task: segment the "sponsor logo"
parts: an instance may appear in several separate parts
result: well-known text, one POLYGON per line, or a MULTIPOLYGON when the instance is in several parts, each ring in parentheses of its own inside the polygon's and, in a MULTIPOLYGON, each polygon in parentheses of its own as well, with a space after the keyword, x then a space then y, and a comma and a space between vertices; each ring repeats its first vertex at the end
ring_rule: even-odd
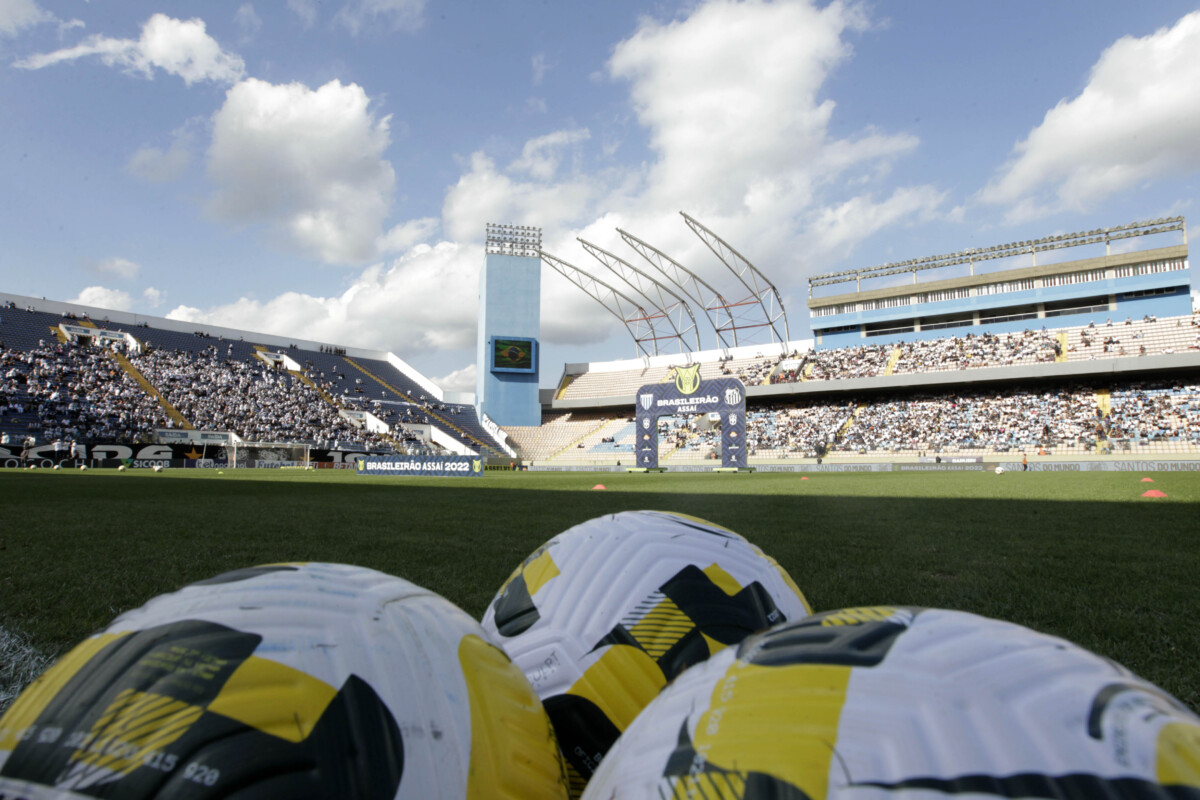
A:
POLYGON ((730 413, 728 416, 728 423, 731 425, 736 425, 738 421, 738 416, 734 413, 730 413))
POLYGON ((700 363, 686 367, 676 367, 675 384, 676 388, 681 394, 688 395, 694 394, 698 389, 701 382, 700 373, 700 363))
POLYGON ((482 467, 482 460, 476 459, 472 461, 472 471, 477 473, 481 471, 482 467))
POLYGON ((642 417, 642 425, 643 429, 648 430, 651 425, 651 419, 648 417, 642 417))

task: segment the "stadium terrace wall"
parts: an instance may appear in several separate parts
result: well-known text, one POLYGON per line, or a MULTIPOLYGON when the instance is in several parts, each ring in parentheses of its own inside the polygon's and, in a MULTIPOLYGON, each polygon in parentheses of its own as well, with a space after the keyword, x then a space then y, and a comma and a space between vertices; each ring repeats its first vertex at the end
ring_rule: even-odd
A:
MULTIPOLYGON (((888 462, 765 464, 751 464, 751 469, 758 472, 796 473, 931 472, 990 472, 1001 466, 1007 471, 1021 471, 1017 462, 988 460, 975 463, 922 463, 888 462)), ((1105 460, 1045 461, 1029 463, 1029 471, 1048 472, 1089 472, 1093 471, 1120 472, 1200 472, 1200 459, 1141 459, 1115 458, 1105 460)), ((628 467, 605 465, 530 465, 528 471, 559 472, 630 472, 628 467)), ((714 469, 711 465, 671 465, 667 472, 712 473, 714 469)))
MULTIPOLYGON (((755 401, 784 400, 802 397, 852 394, 859 395, 901 390, 927 389, 936 390, 950 387, 1049 381, 1058 382, 1074 380, 1094 382, 1109 379, 1159 378, 1200 373, 1200 350, 1191 352, 1139 357, 1135 356, 1089 361, 1061 362, 923 373, 909 373, 861 378, 747 386, 747 399, 755 401)), ((554 411, 619 409, 624 413, 632 413, 637 396, 632 395, 552 401, 549 408, 554 411)))
POLYGON ((983 285, 1022 280, 1036 280, 1052 276, 1162 261, 1182 261, 1184 268, 1151 274, 1108 278, 1058 286, 1040 286, 1026 290, 973 295, 969 297, 810 317, 819 350, 870 344, 884 344, 974 333, 1005 333, 1040 327, 1050 320, 1059 328, 1130 317, 1141 318, 1149 314, 1161 317, 1191 314, 1191 281, 1186 244, 1169 247, 974 275, 809 299, 810 312, 821 308, 933 292, 969 289, 983 285), (910 330, 867 336, 869 326, 912 327, 921 320, 927 325, 946 317, 972 318, 973 323, 925 330, 910 330), (1098 297, 1103 310, 1046 317, 1046 304, 1081 302, 1098 297), (1018 308, 1034 308, 1035 317, 999 322, 980 322, 980 318, 1018 308), (1141 292, 1166 292, 1142 296, 1141 292))
MULTIPOLYGON (((141 326, 145 324, 153 328, 184 333, 203 332, 211 336, 235 340, 242 339, 287 350, 291 345, 307 350, 318 350, 322 347, 336 346, 344 350, 348 357, 386 361, 426 390, 429 396, 439 402, 460 402, 471 403, 473 399, 450 399, 439 387, 402 359, 388 351, 349 347, 334 343, 279 336, 270 334, 152 316, 0 292, 0 307, 12 302, 20 309, 31 307, 38 311, 55 314, 71 313, 81 317, 85 315, 102 328, 103 321, 108 320, 129 326, 141 326)), ((464 397, 459 393, 456 398, 464 397)))

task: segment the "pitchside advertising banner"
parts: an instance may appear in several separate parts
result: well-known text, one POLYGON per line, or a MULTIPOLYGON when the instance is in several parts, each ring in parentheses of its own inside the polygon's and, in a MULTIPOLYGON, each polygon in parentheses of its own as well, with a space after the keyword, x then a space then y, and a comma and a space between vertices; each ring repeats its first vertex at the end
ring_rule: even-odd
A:
MULTIPOLYGON (((25 452, 20 444, 0 445, 0 468, 20 468, 32 465, 41 468, 50 468, 57 464, 67 467, 82 465, 114 468, 122 465, 131 468, 147 468, 155 466, 204 468, 209 467, 227 468, 229 460, 229 449, 222 445, 164 444, 95 443, 87 445, 77 445, 73 459, 68 446, 63 445, 57 451, 52 443, 39 445, 25 452)), ((355 459, 368 455, 361 451, 345 451, 309 448, 310 464, 316 468, 351 468, 355 459)), ((260 457, 253 460, 246 459, 243 465, 261 467, 297 466, 303 462, 265 459, 260 457)), ((243 464, 243 458, 239 454, 239 464, 243 464)))
POLYGON ((677 367, 674 382, 644 385, 638 390, 636 412, 636 458, 638 467, 657 468, 659 453, 657 419, 662 416, 716 413, 720 415, 722 467, 748 467, 748 454, 745 439, 745 387, 736 377, 702 381, 699 374, 700 364, 687 367, 677 367))
POLYGON ((484 473, 482 458, 461 456, 432 458, 428 457, 391 456, 387 457, 360 457, 355 460, 356 475, 394 475, 456 477, 480 477, 484 473))

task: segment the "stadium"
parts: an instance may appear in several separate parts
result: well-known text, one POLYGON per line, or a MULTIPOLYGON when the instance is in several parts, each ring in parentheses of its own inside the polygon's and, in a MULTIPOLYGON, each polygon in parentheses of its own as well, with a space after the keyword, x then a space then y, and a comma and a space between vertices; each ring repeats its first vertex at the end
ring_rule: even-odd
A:
MULTIPOLYGON (((0 468, 6 526, 0 536, 5 600, 0 618, 0 700, 5 705, 58 654, 154 596, 259 564, 331 562, 380 570, 442 595, 479 619, 499 586, 502 595, 551 536, 602 515, 653 507, 727 525, 771 553, 818 609, 894 603, 971 611, 1065 638, 1130 668, 1196 708, 1195 504, 1200 498, 1200 315, 1192 309, 1184 219, 1160 219, 811 277, 809 284, 812 340, 790 340, 781 298, 767 276, 716 234, 683 215, 727 268, 725 293, 631 234, 621 235, 657 272, 595 247, 621 289, 542 250, 537 228, 490 225, 480 285, 478 394, 448 394, 395 353, 176 321, 15 295, 0 295, 0 468), (630 333, 638 358, 600 363, 541 364, 536 309, 543 263, 603 304, 630 333), (558 373, 555 388, 539 389, 539 369, 558 373), (822 293, 853 281, 855 292, 822 293)), ((578 797, 594 761, 568 759, 565 779, 578 797)))

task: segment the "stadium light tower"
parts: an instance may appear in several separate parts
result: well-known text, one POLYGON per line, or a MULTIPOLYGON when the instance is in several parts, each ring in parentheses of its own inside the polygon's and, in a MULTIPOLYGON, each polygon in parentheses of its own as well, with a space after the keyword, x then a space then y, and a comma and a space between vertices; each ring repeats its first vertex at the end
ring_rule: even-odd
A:
POLYGON ((476 376, 476 408, 482 420, 485 416, 498 425, 537 426, 542 421, 538 393, 540 315, 541 229, 533 226, 488 223, 486 227, 485 264, 480 274, 476 376))

